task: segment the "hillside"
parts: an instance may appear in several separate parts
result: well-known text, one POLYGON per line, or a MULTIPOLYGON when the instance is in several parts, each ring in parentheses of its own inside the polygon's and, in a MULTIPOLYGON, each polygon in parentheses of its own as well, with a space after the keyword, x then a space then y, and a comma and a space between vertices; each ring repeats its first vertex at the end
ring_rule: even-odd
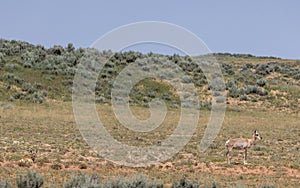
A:
MULTIPOLYGON (((67 47, 57 46, 47 49, 40 45, 33 45, 26 42, 16 41, 11 41, 0 39, 0 99, 3 103, 14 102, 25 102, 40 103, 58 101, 71 101, 73 79, 78 65, 86 50, 82 48, 77 49, 70 43, 67 47)), ((221 67, 226 86, 227 98, 227 103, 229 108, 258 108, 282 111, 299 112, 300 84, 300 60, 288 60, 272 57, 257 57, 247 54, 239 54, 219 53, 217 54, 212 54, 221 67)), ((188 75, 192 77, 192 81, 197 88, 201 107, 210 108, 211 100, 209 88, 206 78, 201 69, 188 56, 179 56, 175 54, 171 56, 151 53, 146 54, 142 54, 138 52, 126 52, 113 54, 111 51, 100 52, 98 58, 105 58, 106 63, 99 75, 95 90, 97 103, 110 103, 110 94, 113 83, 118 74, 128 65, 137 60, 143 65, 146 72, 149 68, 146 64, 151 59, 164 62, 167 64, 176 64, 188 75)), ((178 108, 180 105, 179 98, 170 85, 162 81, 165 75, 160 75, 162 79, 145 79, 138 83, 132 90, 130 94, 130 103, 144 106, 148 106, 149 101, 154 98, 160 98, 164 100, 170 108, 178 108)))

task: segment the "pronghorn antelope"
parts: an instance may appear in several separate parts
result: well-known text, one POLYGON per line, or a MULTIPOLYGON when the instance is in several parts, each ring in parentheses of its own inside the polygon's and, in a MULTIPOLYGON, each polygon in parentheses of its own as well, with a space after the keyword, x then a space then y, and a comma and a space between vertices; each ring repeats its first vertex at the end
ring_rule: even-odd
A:
POLYGON ((227 148, 226 156, 227 158, 227 163, 230 164, 229 154, 232 149, 240 150, 244 150, 244 165, 248 164, 247 163, 247 150, 253 145, 256 140, 259 140, 263 138, 261 137, 260 137, 258 132, 255 130, 251 139, 239 138, 234 139, 230 139, 226 141, 225 145, 227 148))
POLYGON ((18 165, 21 166, 30 167, 35 161, 37 154, 37 150, 33 151, 33 150, 28 151, 30 152, 30 157, 27 157, 23 158, 18 161, 18 165))

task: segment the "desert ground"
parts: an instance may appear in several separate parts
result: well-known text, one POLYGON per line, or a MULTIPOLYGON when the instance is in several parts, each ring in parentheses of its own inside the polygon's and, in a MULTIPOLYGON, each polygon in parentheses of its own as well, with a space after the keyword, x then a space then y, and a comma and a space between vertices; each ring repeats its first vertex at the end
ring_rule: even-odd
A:
MULTIPOLYGON (((50 187, 54 185, 60 187, 75 174, 97 174, 103 180, 121 177, 130 177, 140 174, 144 175, 167 186, 171 186, 173 181, 178 181, 183 177, 193 181, 200 182, 200 185, 210 185, 214 182, 220 187, 239 186, 258 187, 265 186, 288 187, 300 187, 300 169, 299 165, 300 155, 300 140, 299 113, 286 113, 256 109, 249 109, 241 107, 227 108, 225 118, 220 132, 212 145, 203 153, 198 152, 198 147, 210 115, 210 110, 201 110, 197 130, 188 144, 171 159, 151 166, 135 168, 116 164, 106 160, 92 150, 82 137, 76 124, 70 102, 53 102, 41 104, 29 104, 19 103, 2 105, 1 113, 0 168, 0 179, 13 179, 30 169, 42 174, 45 180, 45 187, 50 187), (243 166, 243 153, 239 151, 232 151, 232 163, 227 165, 225 154, 225 141, 230 138, 240 137, 251 138, 253 130, 258 130, 263 139, 258 141, 248 152, 248 164, 243 166), (18 165, 18 161, 22 158, 30 155, 29 149, 38 149, 36 160, 32 166, 24 167, 18 165)), ((129 145, 142 146, 152 144, 172 133, 177 124, 180 109, 170 109, 162 126, 150 133, 135 133, 123 127, 117 122, 109 105, 99 104, 97 108, 99 116, 106 128, 116 139, 129 145)), ((132 106, 132 112, 141 119, 149 117, 149 108, 132 106)))

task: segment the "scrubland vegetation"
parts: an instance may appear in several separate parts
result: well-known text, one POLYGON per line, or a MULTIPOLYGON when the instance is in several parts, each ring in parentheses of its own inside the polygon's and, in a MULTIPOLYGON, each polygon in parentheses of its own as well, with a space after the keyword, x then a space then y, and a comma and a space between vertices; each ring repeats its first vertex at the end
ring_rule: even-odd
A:
POLYGON ((42 46, 19 41, 11 41, 0 39, 0 46, 0 179, 0 187, 168 187, 300 187, 300 162, 300 131, 299 120, 300 98, 300 60, 288 60, 272 57, 258 57, 240 54, 212 54, 221 68, 225 83, 227 96, 226 101, 227 109, 223 125, 220 132, 212 145, 203 153, 199 153, 198 148, 209 118, 211 105, 211 88, 215 86, 208 82, 203 72, 190 57, 177 55, 145 54, 131 51, 114 53, 107 51, 95 53, 96 58, 102 58, 107 62, 99 75, 95 89, 95 99, 97 109, 107 130, 120 142, 141 147, 158 143, 172 133, 179 119, 181 106, 179 96, 171 85, 163 81, 167 76, 162 72, 157 79, 144 79, 134 86, 130 94, 130 102, 132 113, 145 120, 149 115, 149 103, 152 99, 160 98, 167 104, 168 113, 162 126, 148 133, 137 133, 125 128, 117 121, 110 106, 112 85, 119 73, 127 66, 137 60, 143 71, 151 71, 148 62, 157 61, 164 62, 164 67, 175 63, 189 76, 182 79, 182 83, 194 83, 198 92, 200 115, 197 131, 185 148, 172 158, 165 162, 143 168, 132 168, 112 163, 99 156, 86 144, 77 127, 72 109, 72 92, 73 81, 77 68, 87 49, 80 48, 76 49, 71 43, 65 47, 57 46, 47 49, 42 46), (248 166, 242 165, 242 152, 233 152, 233 165, 226 164, 225 149, 224 143, 229 138, 240 136, 250 138, 254 129, 258 129, 264 140, 257 142, 249 152, 248 166), (20 167, 17 161, 28 155, 31 148, 38 149, 38 157, 31 167, 20 167))

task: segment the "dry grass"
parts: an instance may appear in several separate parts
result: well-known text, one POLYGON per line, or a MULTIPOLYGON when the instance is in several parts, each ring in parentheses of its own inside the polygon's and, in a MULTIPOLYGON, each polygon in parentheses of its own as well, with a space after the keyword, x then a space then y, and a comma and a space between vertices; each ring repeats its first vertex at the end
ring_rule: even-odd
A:
MULTIPOLYGON (((138 173, 142 173, 152 178, 160 180, 169 185, 174 181, 184 177, 210 185, 215 181, 218 185, 225 186, 246 184, 250 187, 265 185, 276 185, 280 187, 299 187, 300 169, 299 165, 300 155, 300 137, 299 114, 294 114, 255 110, 244 110, 240 111, 231 106, 227 111, 221 131, 212 146, 203 153, 199 153, 198 148, 209 117, 209 111, 201 111, 198 129, 186 147, 171 159, 163 163, 142 168, 132 168, 116 165, 97 156, 82 139, 74 119, 71 103, 46 103, 41 105, 27 104, 17 104, 11 109, 1 109, 0 128, 1 133, 0 144, 0 179, 13 178, 20 172, 25 172, 27 168, 18 166, 16 161, 28 154, 28 149, 35 148, 39 149, 37 161, 31 168, 36 170, 44 176, 48 188, 52 183, 60 186, 75 173, 98 173, 103 179, 121 176, 131 176, 138 173), (224 143, 230 137, 250 137, 254 129, 258 130, 264 139, 256 144, 249 152, 248 166, 242 166, 242 153, 233 151, 233 165, 226 165, 224 143)), ((110 107, 105 105, 98 105, 97 108, 108 131, 119 141, 131 145, 142 146, 155 144, 172 133, 178 122, 180 110, 170 110, 162 126, 150 133, 137 133, 125 128, 117 122, 110 107)), ((149 116, 148 108, 132 107, 133 113, 143 120, 149 116)))
POLYGON ((250 58, 232 57, 217 57, 216 59, 219 61, 224 62, 231 63, 233 62, 239 64, 251 63, 254 64, 265 64, 271 62, 288 63, 294 63, 298 61, 298 60, 283 59, 265 58, 250 58))

